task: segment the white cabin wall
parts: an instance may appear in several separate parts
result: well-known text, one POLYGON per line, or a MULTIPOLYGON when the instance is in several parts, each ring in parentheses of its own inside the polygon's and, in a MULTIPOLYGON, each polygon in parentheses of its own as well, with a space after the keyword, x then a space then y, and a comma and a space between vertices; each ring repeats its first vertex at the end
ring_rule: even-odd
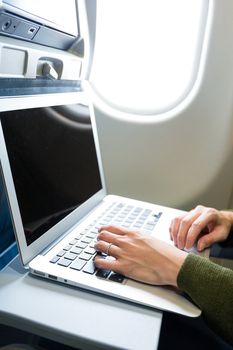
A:
POLYGON ((116 110, 110 106, 100 98, 93 81, 91 82, 94 107, 107 188, 109 192, 170 206, 188 209, 200 203, 210 206, 221 208, 233 207, 232 191, 233 179, 233 38, 233 4, 232 0, 211 1, 211 18, 207 40, 204 47, 198 77, 193 88, 187 97, 176 107, 157 118, 142 116, 140 121, 116 110))

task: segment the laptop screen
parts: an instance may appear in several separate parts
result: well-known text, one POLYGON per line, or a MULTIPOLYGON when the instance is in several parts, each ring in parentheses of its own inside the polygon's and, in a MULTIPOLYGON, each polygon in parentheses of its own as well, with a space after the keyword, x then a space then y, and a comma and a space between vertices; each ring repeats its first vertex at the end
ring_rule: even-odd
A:
POLYGON ((23 224, 27 245, 29 245, 64 218, 102 188, 92 128, 90 123, 82 124, 69 119, 50 108, 44 108, 1 113, 1 122, 13 179, 20 212, 23 224))

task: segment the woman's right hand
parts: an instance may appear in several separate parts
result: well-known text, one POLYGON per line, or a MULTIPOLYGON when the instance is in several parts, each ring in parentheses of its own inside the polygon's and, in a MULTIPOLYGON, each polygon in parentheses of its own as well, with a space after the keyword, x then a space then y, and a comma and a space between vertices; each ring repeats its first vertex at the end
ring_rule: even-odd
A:
POLYGON ((230 232, 233 221, 233 212, 227 211, 220 211, 213 208, 203 207, 205 206, 198 205, 197 207, 189 212, 185 213, 180 216, 173 219, 170 226, 170 234, 171 238, 176 246, 181 249, 191 249, 196 242, 198 251, 201 251, 208 247, 210 247, 213 243, 226 240, 230 232))

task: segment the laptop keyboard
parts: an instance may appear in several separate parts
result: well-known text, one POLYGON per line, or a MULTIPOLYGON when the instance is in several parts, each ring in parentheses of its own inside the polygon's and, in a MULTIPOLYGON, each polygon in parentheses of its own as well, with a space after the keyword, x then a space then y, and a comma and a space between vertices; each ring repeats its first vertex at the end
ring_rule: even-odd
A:
MULTIPOLYGON (((74 238, 55 256, 50 261, 51 263, 60 265, 61 266, 93 275, 95 275, 100 278, 108 279, 117 282, 122 283, 124 279, 124 276, 109 270, 97 269, 94 263, 94 257, 98 254, 94 248, 99 228, 104 225, 114 225, 132 229, 142 230, 150 234, 154 229, 158 221, 162 214, 162 212, 155 213, 151 210, 122 203, 112 203, 102 214, 80 233, 74 238)), ((104 258, 109 259, 110 257, 105 254, 101 254, 104 258)))

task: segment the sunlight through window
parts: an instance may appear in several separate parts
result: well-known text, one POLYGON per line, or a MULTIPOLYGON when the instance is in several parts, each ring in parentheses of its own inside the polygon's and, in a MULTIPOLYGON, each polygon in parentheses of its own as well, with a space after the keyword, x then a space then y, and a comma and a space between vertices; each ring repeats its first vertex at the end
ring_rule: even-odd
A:
POLYGON ((96 92, 109 104, 119 110, 142 114, 156 114, 171 109, 187 96, 195 81, 197 75, 205 29, 208 5, 208 0, 102 0, 97 2, 97 20, 96 43, 93 66, 90 79, 96 92))

